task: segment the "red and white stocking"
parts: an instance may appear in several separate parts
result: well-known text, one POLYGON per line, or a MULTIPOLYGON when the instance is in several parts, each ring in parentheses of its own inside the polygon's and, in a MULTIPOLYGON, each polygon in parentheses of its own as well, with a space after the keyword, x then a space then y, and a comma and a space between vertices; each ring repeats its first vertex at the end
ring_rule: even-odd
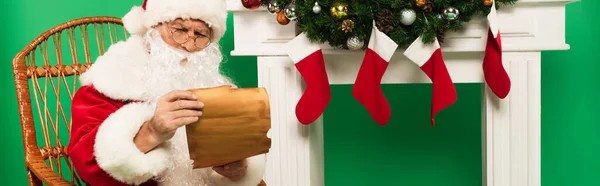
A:
POLYGON ((440 45, 437 39, 431 44, 424 44, 422 41, 421 36, 413 42, 405 52, 404 55, 419 66, 426 75, 431 79, 433 88, 432 96, 431 115, 431 119, 432 125, 435 125, 435 116, 437 113, 455 103, 457 99, 457 94, 452 80, 446 67, 443 57, 440 45))
POLYGON ((388 66, 389 62, 398 46, 395 42, 386 35, 378 30, 374 23, 367 50, 352 90, 352 93, 356 100, 360 102, 367 110, 375 121, 380 125, 386 125, 389 121, 391 116, 391 112, 389 104, 381 89, 380 82, 388 66))
POLYGON ((309 124, 316 120, 324 111, 328 104, 331 98, 329 82, 324 62, 322 50, 317 44, 311 43, 304 33, 302 33, 288 43, 286 48, 289 56, 295 64, 297 69, 303 78, 306 84, 306 89, 296 106, 296 115, 298 120, 303 124, 309 124))
POLYGON ((508 74, 505 69, 502 62, 502 45, 500 32, 498 26, 496 7, 494 2, 491 7, 491 11, 487 17, 489 25, 488 37, 486 47, 484 60, 482 66, 485 79, 486 82, 489 87, 496 96, 503 99, 509 94, 511 86, 511 81, 508 74))

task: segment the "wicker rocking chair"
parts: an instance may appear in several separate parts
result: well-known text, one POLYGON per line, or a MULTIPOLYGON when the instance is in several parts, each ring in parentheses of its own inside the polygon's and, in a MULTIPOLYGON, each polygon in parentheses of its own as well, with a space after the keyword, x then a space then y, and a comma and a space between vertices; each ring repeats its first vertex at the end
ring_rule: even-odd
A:
MULTIPOLYGON (((88 69, 96 58, 106 52, 110 45, 115 43, 121 39, 127 39, 127 33, 123 26, 120 18, 110 17, 88 17, 74 20, 61 24, 43 33, 35 39, 13 58, 13 67, 23 139, 25 154, 25 163, 29 184, 37 186, 43 185, 58 186, 85 185, 77 175, 72 165, 66 148, 69 141, 71 122, 70 106, 73 96, 80 86, 78 77, 88 69)), ((260 185, 266 186, 263 181, 260 185)))
POLYGON ((127 34, 119 18, 109 17, 90 17, 70 21, 59 25, 41 34, 14 57, 13 67, 25 154, 25 164, 30 185, 40 185, 44 184, 60 186, 73 185, 83 185, 82 181, 78 178, 69 158, 66 147, 69 141, 71 122, 70 106, 72 98, 79 87, 78 76, 91 66, 96 57, 103 54, 111 44, 115 43, 120 39, 127 38, 127 34))

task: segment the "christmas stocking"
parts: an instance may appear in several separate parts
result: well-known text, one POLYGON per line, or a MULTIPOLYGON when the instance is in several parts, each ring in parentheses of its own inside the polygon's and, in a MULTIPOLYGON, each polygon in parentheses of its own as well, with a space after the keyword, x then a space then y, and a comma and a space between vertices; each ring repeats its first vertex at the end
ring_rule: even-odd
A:
POLYGON ((390 60, 398 46, 395 42, 386 35, 378 30, 374 23, 367 50, 354 85, 352 91, 353 96, 365 107, 375 121, 380 125, 385 125, 388 123, 391 116, 391 110, 386 98, 382 91, 380 86, 381 80, 388 66, 390 60))
POLYGON ((510 91, 511 85, 511 81, 508 75, 503 66, 502 59, 502 45, 500 32, 498 26, 496 9, 495 0, 491 7, 491 11, 487 18, 489 23, 489 28, 486 48, 484 60, 482 65, 485 79, 487 84, 495 95, 502 99, 506 97, 510 91))
POLYGON ((330 100, 330 88, 327 73, 325 67, 324 60, 321 48, 316 44, 311 43, 304 33, 302 33, 288 43, 286 48, 289 56, 295 64, 296 67, 306 83, 306 89, 296 106, 296 115, 299 121, 303 124, 309 124, 316 120, 324 111, 330 100))
POLYGON ((457 99, 456 91, 453 82, 445 65, 441 50, 440 45, 437 39, 431 44, 423 44, 421 37, 418 37, 409 47, 404 54, 412 61, 418 65, 431 80, 433 85, 431 112, 431 121, 433 126, 435 123, 435 116, 437 113, 455 103, 457 99))

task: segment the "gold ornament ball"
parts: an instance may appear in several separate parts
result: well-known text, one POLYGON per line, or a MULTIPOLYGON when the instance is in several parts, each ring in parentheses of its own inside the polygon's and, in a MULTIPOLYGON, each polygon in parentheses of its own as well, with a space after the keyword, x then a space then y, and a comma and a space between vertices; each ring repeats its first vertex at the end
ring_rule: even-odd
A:
POLYGON ((286 25, 289 24, 290 21, 286 16, 283 11, 279 11, 277 14, 277 22, 282 25, 286 25))
POLYGON ((483 0, 483 4, 486 6, 491 6, 493 4, 493 0, 483 0))
POLYGON ((427 2, 427 0, 416 0, 416 4, 419 8, 420 7, 424 6, 427 2))
POLYGON ((346 3, 342 3, 339 2, 335 3, 334 3, 330 10, 331 14, 331 16, 337 19, 343 19, 347 17, 348 15, 348 6, 346 3))

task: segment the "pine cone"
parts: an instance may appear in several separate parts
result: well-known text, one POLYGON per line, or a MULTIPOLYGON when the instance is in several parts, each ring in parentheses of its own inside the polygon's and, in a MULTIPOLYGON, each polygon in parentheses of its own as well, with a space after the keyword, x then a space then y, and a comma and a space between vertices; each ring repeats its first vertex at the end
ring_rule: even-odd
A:
POLYGON ((352 20, 348 19, 342 22, 342 29, 345 33, 352 32, 352 31, 354 27, 354 22, 352 20))
POLYGON ((432 0, 427 0, 427 1, 423 7, 423 10, 426 12, 430 12, 435 8, 433 3, 432 0))
POLYGON ((382 32, 387 33, 393 30, 392 21, 393 15, 392 11, 385 9, 378 13, 376 20, 376 25, 378 29, 382 32))
POLYGON ((439 42, 442 43, 444 42, 446 31, 446 27, 444 26, 443 25, 437 33, 437 37, 439 42))

